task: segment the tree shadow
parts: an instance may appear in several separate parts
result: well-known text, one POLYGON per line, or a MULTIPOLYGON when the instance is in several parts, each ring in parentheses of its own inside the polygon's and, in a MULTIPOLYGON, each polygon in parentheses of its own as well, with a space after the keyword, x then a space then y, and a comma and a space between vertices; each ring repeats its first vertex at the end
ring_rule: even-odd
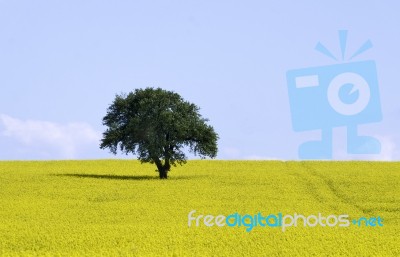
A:
POLYGON ((98 179, 117 180, 153 180, 160 179, 156 176, 152 176, 148 175, 142 176, 137 176, 117 175, 109 175, 103 174, 105 175, 95 174, 79 174, 71 173, 67 173, 65 174, 54 174, 52 175, 59 176, 71 177, 82 178, 89 178, 98 179))
MULTIPOLYGON (((137 176, 120 175, 102 174, 88 174, 70 173, 66 173, 64 174, 51 174, 54 176, 62 176, 66 177, 85 178, 100 179, 115 180, 133 180, 137 181, 148 180, 160 180, 158 176, 145 175, 137 176)), ((183 180, 194 179, 200 177, 205 177, 201 175, 193 176, 188 176, 184 175, 185 176, 171 176, 166 180, 183 180)))

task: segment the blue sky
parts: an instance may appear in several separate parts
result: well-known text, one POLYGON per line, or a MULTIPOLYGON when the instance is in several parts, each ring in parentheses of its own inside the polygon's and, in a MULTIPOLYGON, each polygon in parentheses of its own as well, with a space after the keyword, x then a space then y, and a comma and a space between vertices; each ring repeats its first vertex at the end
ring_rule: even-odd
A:
POLYGON ((362 125, 360 133, 378 138, 382 145, 381 155, 347 155, 344 128, 334 129, 334 159, 359 159, 400 160, 400 108, 399 97, 400 37, 398 32, 400 4, 395 1, 224 1, 45 1, 20 1, 0 0, 0 159, 86 159, 109 158, 114 157, 98 147, 103 128, 101 121, 116 94, 150 86, 176 91, 184 98, 200 106, 202 115, 208 119, 220 136, 218 159, 298 159, 298 146, 303 142, 320 136, 320 131, 294 132, 292 127, 286 78, 286 71, 293 69, 336 64, 341 63, 328 58, 313 49, 319 40, 336 55, 340 55, 338 30, 348 29, 348 52, 354 51, 369 38, 374 47, 357 57, 357 61, 376 60, 383 117, 382 122, 362 125))

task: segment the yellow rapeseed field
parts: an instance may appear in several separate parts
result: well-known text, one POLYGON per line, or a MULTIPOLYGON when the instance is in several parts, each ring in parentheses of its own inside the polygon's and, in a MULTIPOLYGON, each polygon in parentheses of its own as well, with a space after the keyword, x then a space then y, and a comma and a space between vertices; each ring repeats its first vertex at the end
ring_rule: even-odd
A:
POLYGON ((400 163, 366 162, 290 162, 268 161, 189 161, 187 165, 171 169, 169 180, 159 180, 153 165, 127 160, 97 160, 93 161, 0 162, 0 256, 400 256, 400 163), (200 215, 259 214, 270 214, 335 215, 348 214, 350 219, 381 217, 384 226, 351 225, 347 227, 309 226, 301 225, 289 227, 283 232, 281 227, 256 226, 250 232, 246 232, 246 227, 206 226, 201 219, 198 226, 188 226, 188 213, 196 209, 195 218, 200 215))

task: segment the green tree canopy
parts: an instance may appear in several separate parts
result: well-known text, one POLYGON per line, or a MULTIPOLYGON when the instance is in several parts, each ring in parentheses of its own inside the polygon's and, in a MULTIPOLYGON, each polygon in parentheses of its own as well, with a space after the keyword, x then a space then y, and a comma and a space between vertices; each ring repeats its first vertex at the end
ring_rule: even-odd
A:
POLYGON ((183 150, 186 146, 192 152, 202 158, 208 157, 215 158, 217 153, 217 144, 218 136, 211 125, 206 124, 208 120, 202 117, 199 113, 199 107, 186 101, 179 95, 171 91, 167 91, 160 88, 148 88, 144 89, 136 89, 133 93, 117 95, 115 99, 108 109, 106 115, 103 119, 103 125, 107 126, 107 130, 103 134, 100 147, 102 149, 109 148, 112 153, 116 154, 119 148, 124 153, 134 153, 142 163, 147 162, 156 164, 161 179, 166 179, 172 165, 181 164, 186 163, 187 158, 183 150))

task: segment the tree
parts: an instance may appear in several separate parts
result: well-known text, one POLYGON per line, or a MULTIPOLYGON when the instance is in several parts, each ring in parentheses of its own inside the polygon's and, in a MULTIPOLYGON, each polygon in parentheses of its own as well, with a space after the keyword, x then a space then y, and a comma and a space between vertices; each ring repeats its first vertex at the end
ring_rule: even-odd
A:
POLYGON ((136 89, 133 93, 117 95, 108 109, 106 115, 103 119, 103 125, 108 127, 103 134, 100 147, 102 149, 109 148, 112 153, 116 155, 118 148, 125 154, 132 153, 137 155, 139 160, 143 163, 149 162, 156 165, 159 173, 160 179, 166 179, 172 165, 181 164, 186 163, 187 158, 182 149, 188 147, 190 151, 202 158, 208 157, 212 158, 216 157, 217 151, 217 142, 218 136, 214 130, 199 113, 199 107, 182 99, 180 95, 171 91, 167 91, 160 88, 148 88, 144 89, 136 89))

